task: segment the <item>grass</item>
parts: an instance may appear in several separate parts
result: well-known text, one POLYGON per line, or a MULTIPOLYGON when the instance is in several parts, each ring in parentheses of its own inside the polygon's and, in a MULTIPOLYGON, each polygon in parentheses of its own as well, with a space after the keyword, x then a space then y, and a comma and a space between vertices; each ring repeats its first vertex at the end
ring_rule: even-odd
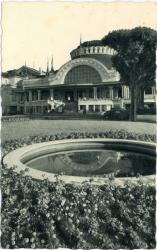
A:
POLYGON ((126 121, 113 121, 91 120, 38 120, 28 120, 30 121, 12 122, 2 122, 2 132, 1 130, 2 135, 1 138, 2 142, 13 139, 18 139, 29 136, 38 135, 51 135, 60 133, 83 132, 88 132, 92 133, 97 132, 103 132, 108 131, 112 129, 118 130, 123 129, 127 130, 129 132, 134 132, 142 134, 142 133, 146 133, 155 135, 155 124, 153 123, 135 122, 137 123, 126 121))
POLYGON ((156 115, 138 115, 137 118, 138 121, 145 122, 154 122, 155 124, 156 120, 156 115))

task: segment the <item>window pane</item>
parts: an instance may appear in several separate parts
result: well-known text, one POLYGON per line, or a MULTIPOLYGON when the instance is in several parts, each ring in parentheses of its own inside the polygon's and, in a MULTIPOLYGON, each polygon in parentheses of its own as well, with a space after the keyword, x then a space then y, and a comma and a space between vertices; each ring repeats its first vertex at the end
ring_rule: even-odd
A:
POLYGON ((85 65, 81 65, 73 68, 68 72, 65 78, 65 79, 64 83, 68 84, 81 83, 94 83, 101 82, 101 79, 99 73, 93 68, 89 66, 85 65))

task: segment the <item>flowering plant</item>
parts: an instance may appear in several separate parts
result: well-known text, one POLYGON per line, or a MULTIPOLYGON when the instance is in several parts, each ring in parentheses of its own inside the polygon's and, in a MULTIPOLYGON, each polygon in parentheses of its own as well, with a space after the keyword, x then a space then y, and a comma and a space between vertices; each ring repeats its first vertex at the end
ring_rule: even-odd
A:
MULTIPOLYGON (((129 248, 133 249, 140 248, 155 248, 155 187, 144 184, 141 180, 135 184, 127 182, 124 188, 114 186, 111 181, 107 185, 95 186, 91 180, 80 185, 65 184, 57 174, 55 183, 50 182, 46 179, 38 181, 26 176, 21 171, 20 175, 13 171, 13 169, 8 169, 2 163, 2 176, 1 180, 2 186, 2 214, 1 218, 2 230, 2 236, 1 240, 3 248, 60 248, 78 248, 89 249, 93 248, 110 249, 129 248)), ((48 136, 37 136, 25 138, 20 140, 8 141, 3 144, 3 155, 17 148, 37 142, 68 138, 82 138, 89 137, 114 138, 135 139, 149 141, 154 141, 156 137, 149 135, 145 135, 133 134, 123 130, 119 131, 110 131, 99 134, 83 133, 73 133, 69 135, 64 134, 48 136)))

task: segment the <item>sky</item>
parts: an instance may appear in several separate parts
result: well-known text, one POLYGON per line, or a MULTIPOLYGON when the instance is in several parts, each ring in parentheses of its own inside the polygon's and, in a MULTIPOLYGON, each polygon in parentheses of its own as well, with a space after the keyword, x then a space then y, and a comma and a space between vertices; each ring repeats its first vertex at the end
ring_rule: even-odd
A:
POLYGON ((47 64, 47 58, 51 59, 53 54, 54 68, 56 69, 60 68, 65 63, 70 60, 70 52, 78 46, 80 42, 80 33, 83 41, 102 39, 101 38, 113 30, 118 29, 130 29, 139 26, 146 26, 157 30, 157 3, 149 2, 138 3, 120 2, 117 3, 113 2, 108 3, 98 2, 37 2, 4 2, 2 5, 2 71, 5 71, 21 67, 26 61, 26 65, 38 69, 46 70, 47 64))

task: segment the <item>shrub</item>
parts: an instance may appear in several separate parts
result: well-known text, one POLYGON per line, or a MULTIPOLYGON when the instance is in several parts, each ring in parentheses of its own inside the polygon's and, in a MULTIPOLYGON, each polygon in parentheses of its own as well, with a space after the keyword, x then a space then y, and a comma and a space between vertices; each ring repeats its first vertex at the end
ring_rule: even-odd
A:
POLYGON ((155 248, 155 188, 149 186, 145 186, 141 183, 135 185, 126 184, 125 188, 115 187, 110 184, 98 187, 89 182, 79 186, 66 185, 58 179, 55 183, 51 183, 46 180, 38 181, 33 180, 29 177, 19 176, 11 171, 4 171, 2 178, 2 246, 12 248, 56 248, 60 247, 77 248, 129 248, 155 248))

